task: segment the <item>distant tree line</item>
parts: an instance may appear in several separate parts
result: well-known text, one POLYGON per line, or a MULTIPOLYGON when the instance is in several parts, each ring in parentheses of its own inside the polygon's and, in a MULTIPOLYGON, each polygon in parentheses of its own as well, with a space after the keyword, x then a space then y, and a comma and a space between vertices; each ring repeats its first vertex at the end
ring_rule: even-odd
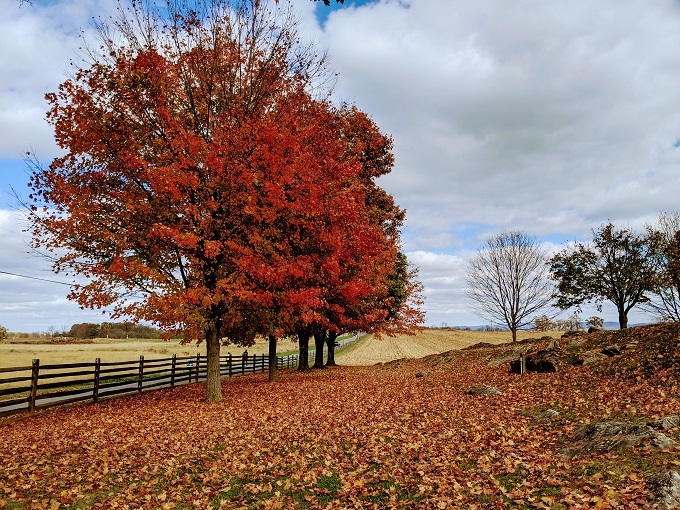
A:
MULTIPOLYGON (((135 324, 128 322, 104 322, 100 324, 90 323, 82 323, 74 324, 67 330, 65 326, 60 330, 52 326, 42 333, 11 333, 20 338, 38 337, 53 338, 66 337, 64 338, 87 339, 100 338, 123 339, 128 338, 151 339, 158 339, 162 337, 162 330, 151 326, 135 324)), ((0 326, 0 340, 8 338, 10 334, 6 327, 0 326)))
POLYGON ((80 339, 103 338, 119 339, 132 338, 149 339, 154 338, 161 338, 161 330, 150 326, 133 324, 126 322, 104 322, 100 324, 88 323, 73 324, 69 331, 64 333, 63 336, 80 339))
POLYGON ((601 329, 604 325, 604 320, 597 316, 592 316, 584 321, 577 313, 574 313, 566 319, 552 319, 544 314, 538 317, 534 321, 534 330, 542 332, 553 331, 578 331, 587 328, 596 328, 601 329))
MULTIPOLYGON (((680 212, 661 212, 656 221, 640 232, 608 222, 592 230, 592 241, 585 243, 574 243, 550 258, 535 238, 522 232, 502 232, 489 238, 468 264, 466 294, 479 316, 507 326, 515 339, 517 330, 531 324, 539 331, 581 329, 585 323, 578 317, 583 304, 594 304, 599 312, 607 300, 616 307, 620 329, 628 328, 628 314, 636 305, 659 321, 680 321, 680 212), (575 308, 575 313, 567 319, 553 320, 560 312, 575 308)), ((586 326, 602 327, 602 319, 594 316, 585 321, 586 326)))

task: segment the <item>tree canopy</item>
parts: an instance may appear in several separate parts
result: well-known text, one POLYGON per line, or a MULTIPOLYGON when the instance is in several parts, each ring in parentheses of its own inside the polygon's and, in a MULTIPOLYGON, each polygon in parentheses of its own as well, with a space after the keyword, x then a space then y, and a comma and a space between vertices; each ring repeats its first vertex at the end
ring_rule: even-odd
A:
POLYGON ((254 0, 226 1, 168 3, 173 12, 164 13, 146 4, 133 3, 112 25, 101 25, 102 51, 47 97, 50 107, 47 120, 54 126, 56 141, 67 152, 45 168, 36 161, 31 182, 34 205, 31 219, 35 245, 55 252, 54 270, 83 274, 91 283, 73 287, 69 297, 87 308, 108 307, 118 316, 153 322, 171 334, 182 334, 189 340, 206 340, 208 359, 208 400, 220 400, 219 350, 222 339, 247 345, 257 334, 268 337, 275 350, 276 339, 310 323, 336 329, 333 314, 361 314, 359 325, 374 326, 388 320, 393 302, 388 279, 397 259, 402 212, 373 180, 392 169, 391 143, 367 116, 352 107, 337 107, 313 94, 324 69, 324 57, 299 44, 294 20, 288 13, 254 0))
POLYGON ((620 328, 625 329, 628 324, 628 312, 635 306, 649 301, 649 293, 654 290, 656 271, 650 257, 656 242, 653 236, 638 234, 627 228, 616 228, 610 221, 593 231, 593 239, 590 244, 576 243, 574 247, 566 249, 554 256, 550 263, 550 270, 557 284, 556 305, 563 310, 573 307, 580 309, 581 304, 595 302, 600 311, 604 299, 616 305, 620 328))

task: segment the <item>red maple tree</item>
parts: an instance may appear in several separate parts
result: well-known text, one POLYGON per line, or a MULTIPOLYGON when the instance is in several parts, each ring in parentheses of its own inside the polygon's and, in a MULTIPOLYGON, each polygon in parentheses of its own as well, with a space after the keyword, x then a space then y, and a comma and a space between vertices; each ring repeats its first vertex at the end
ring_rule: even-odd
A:
MULTIPOLYGON (((347 272, 349 257, 359 257, 363 269, 337 289, 345 298, 356 301, 380 295, 393 265, 399 231, 388 226, 401 220, 390 196, 374 184, 367 148, 348 150, 348 131, 356 123, 344 111, 311 96, 309 90, 322 64, 311 54, 297 53, 295 26, 283 26, 266 6, 244 1, 236 11, 215 11, 223 3, 215 1, 211 18, 194 13, 188 3, 164 25, 148 11, 133 10, 131 15, 153 27, 151 39, 135 32, 130 18, 123 18, 115 25, 123 36, 121 44, 104 38, 104 54, 61 85, 58 92, 47 95, 57 143, 67 152, 45 168, 36 163, 31 182, 34 204, 31 219, 35 245, 55 252, 54 270, 81 274, 90 279, 90 284, 74 286, 69 297, 86 308, 109 307, 115 315, 153 322, 169 332, 207 343, 207 400, 222 400, 218 358, 223 340, 248 345, 259 334, 270 339, 270 379, 274 379, 276 339, 311 324, 328 324, 328 284, 347 272)), ((377 128, 364 117, 361 131, 375 134, 377 128)), ((366 315, 384 313, 365 307, 366 315)), ((382 156, 391 164, 391 153, 382 156)))

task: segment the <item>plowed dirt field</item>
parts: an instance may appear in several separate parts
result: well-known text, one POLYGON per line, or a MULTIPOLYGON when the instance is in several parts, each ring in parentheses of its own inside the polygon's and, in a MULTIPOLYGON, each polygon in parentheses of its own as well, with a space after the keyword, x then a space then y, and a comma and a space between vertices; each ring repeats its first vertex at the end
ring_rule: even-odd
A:
MULTIPOLYGON (((372 336, 367 337, 348 349, 335 356, 338 364, 355 366, 370 365, 402 358, 418 358, 455 349, 460 349, 481 342, 496 344, 512 341, 511 332, 493 332, 458 330, 426 329, 414 336, 400 335, 393 337, 385 337, 378 339, 372 336)), ((547 335, 559 338, 563 332, 518 332, 518 340, 529 338, 539 338, 547 335)))

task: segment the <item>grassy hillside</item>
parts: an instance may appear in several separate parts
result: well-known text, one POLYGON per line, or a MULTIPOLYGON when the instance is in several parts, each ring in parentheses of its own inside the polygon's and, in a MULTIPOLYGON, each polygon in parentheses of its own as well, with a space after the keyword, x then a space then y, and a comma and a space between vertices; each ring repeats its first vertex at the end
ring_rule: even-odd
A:
MULTIPOLYGON (((454 351, 369 367, 340 367, 301 374, 292 370, 284 372, 279 383, 267 384, 265 373, 223 381, 224 402, 206 405, 202 383, 5 422, 0 428, 0 508, 88 508, 98 503, 104 508, 472 508, 650 508, 652 495, 644 477, 654 471, 680 470, 680 450, 677 446, 663 451, 634 450, 569 459, 556 453, 571 442, 575 431, 583 424, 612 419, 641 423, 680 412, 680 329, 675 325, 634 328, 625 332, 604 332, 560 341, 558 373, 509 374, 507 358, 517 344, 454 351), (616 343, 628 345, 620 354, 581 366, 573 365, 584 352, 616 343), (469 395, 465 390, 478 385, 491 385, 503 393, 493 397, 469 395), (541 420, 525 416, 550 408, 560 414, 541 420)), ((680 429, 674 426, 663 433, 680 443, 680 429)), ((548 341, 524 345, 536 351, 548 346, 548 341)))
MULTIPOLYGON (((378 339, 371 335, 341 353, 336 358, 338 364, 360 366, 386 362, 402 358, 416 358, 448 351, 454 349, 461 349, 479 343, 499 344, 511 341, 512 337, 510 331, 495 331, 491 332, 470 330, 448 329, 425 329, 415 335, 409 335, 401 334, 394 337, 383 337, 378 339)), ((550 332, 540 333, 528 331, 521 331, 517 333, 519 340, 544 336, 560 337, 562 332, 550 332)))

